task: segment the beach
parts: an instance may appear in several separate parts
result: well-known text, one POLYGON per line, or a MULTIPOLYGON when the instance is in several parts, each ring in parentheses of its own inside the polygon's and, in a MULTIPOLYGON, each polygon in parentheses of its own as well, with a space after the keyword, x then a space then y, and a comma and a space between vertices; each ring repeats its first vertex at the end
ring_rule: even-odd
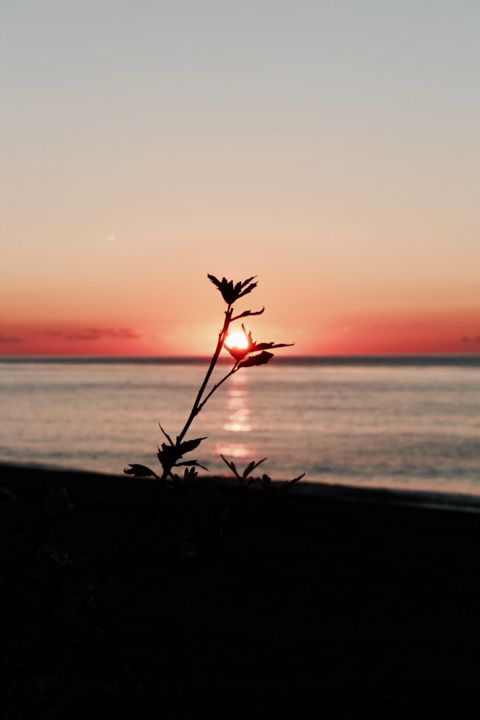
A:
POLYGON ((214 479, 198 481, 195 487, 164 491, 151 481, 3 466, 0 473, 4 578, 4 630, 7 671, 2 697, 8 717, 81 717, 114 713, 118 717, 194 718, 203 716, 236 718, 293 717, 372 718, 473 717, 480 700, 478 670, 480 645, 479 608, 480 515, 474 510, 432 508, 389 496, 309 493, 304 489, 271 492, 240 490, 214 479), (156 505, 156 516, 126 549, 124 541, 156 505))

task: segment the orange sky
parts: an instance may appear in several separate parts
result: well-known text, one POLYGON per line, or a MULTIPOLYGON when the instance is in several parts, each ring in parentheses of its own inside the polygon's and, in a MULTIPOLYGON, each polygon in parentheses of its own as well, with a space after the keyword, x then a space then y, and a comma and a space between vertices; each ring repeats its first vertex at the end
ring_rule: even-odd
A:
MULTIPOLYGON (((471 353, 480 352, 479 313, 473 310, 434 312, 352 312, 333 317, 326 311, 320 311, 314 320, 308 315, 297 323, 290 308, 283 313, 272 308, 264 316, 250 319, 248 326, 256 340, 263 341, 295 342, 295 347, 282 350, 282 355, 314 354, 319 355, 391 354, 404 353, 471 353)), ((212 296, 207 304, 200 301, 201 309, 193 308, 189 311, 184 302, 185 323, 173 317, 156 322, 145 316, 140 321, 121 326, 110 323, 89 323, 88 318, 71 323, 63 321, 5 324, 0 337, 0 353, 5 355, 206 355, 213 349, 222 318, 224 306, 220 299, 206 283, 198 281, 198 293, 212 296), (217 324, 205 320, 217 317, 217 324)), ((258 309, 262 305, 253 303, 254 294, 251 301, 239 301, 239 309, 258 309)), ((192 291, 192 305, 195 305, 195 292, 192 291)), ((277 305, 282 308, 280 300, 277 305)))
POLYGON ((0 171, 1 211, 0 354, 207 355, 213 347, 223 311, 221 298, 205 277, 208 273, 240 279, 257 273, 260 285, 241 307, 266 307, 265 315, 251 321, 254 338, 296 343, 282 354, 430 353, 480 352, 480 161, 480 93, 476 76, 480 61, 477 33, 480 6, 439 1, 384 3, 249 2, 232 5, 205 0, 200 13, 197 3, 83 3, 68 10, 28 1, 0 8, 0 26, 5 29, 3 96, 10 98, 0 118, 4 149, 0 171))

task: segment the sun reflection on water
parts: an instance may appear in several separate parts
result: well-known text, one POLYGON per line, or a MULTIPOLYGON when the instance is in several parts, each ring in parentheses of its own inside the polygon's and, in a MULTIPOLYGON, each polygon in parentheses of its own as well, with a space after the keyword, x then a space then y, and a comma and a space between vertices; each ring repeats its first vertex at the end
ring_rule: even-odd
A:
POLYGON ((233 381, 228 389, 227 408, 229 416, 227 422, 224 424, 223 429, 230 432, 249 432, 253 429, 250 423, 250 409, 248 405, 248 395, 245 377, 240 374, 232 378, 233 381))
POLYGON ((232 433, 231 439, 217 445, 217 452, 231 458, 236 458, 238 459, 251 456, 252 450, 251 446, 242 441, 241 443, 237 439, 239 433, 248 433, 252 431, 251 417, 251 413, 248 400, 248 389, 246 376, 240 373, 233 376, 228 390, 227 403, 228 418, 222 428, 228 433, 232 433))
POLYGON ((216 455, 224 455, 228 459, 241 459, 246 458, 250 459, 253 453, 250 446, 243 443, 218 443, 215 449, 216 455))

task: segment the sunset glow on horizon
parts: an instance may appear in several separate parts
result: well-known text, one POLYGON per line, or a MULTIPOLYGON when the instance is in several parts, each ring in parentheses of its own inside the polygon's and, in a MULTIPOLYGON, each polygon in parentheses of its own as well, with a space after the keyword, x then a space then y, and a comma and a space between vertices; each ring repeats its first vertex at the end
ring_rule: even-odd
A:
POLYGON ((4 48, 3 95, 9 99, 0 120, 4 142, 2 169, 2 281, 0 285, 0 355, 209 356, 223 322, 224 303, 207 278, 207 272, 237 280, 258 274, 259 287, 238 302, 238 310, 267 308, 247 326, 256 339, 296 343, 281 355, 480 353, 480 216, 478 211, 480 94, 478 88, 480 5, 468 2, 380 3, 243 2, 159 3, 89 2, 67 7, 55 0, 40 5, 28 0, 0 8, 0 24, 4 48))

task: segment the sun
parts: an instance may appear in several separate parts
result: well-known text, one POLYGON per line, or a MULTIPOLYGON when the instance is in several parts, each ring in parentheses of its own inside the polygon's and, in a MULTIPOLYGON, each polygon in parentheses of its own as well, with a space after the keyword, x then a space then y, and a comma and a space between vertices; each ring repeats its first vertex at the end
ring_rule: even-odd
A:
POLYGON ((228 334, 225 341, 225 345, 230 348, 243 349, 248 349, 248 339, 246 335, 243 331, 233 331, 228 334))

